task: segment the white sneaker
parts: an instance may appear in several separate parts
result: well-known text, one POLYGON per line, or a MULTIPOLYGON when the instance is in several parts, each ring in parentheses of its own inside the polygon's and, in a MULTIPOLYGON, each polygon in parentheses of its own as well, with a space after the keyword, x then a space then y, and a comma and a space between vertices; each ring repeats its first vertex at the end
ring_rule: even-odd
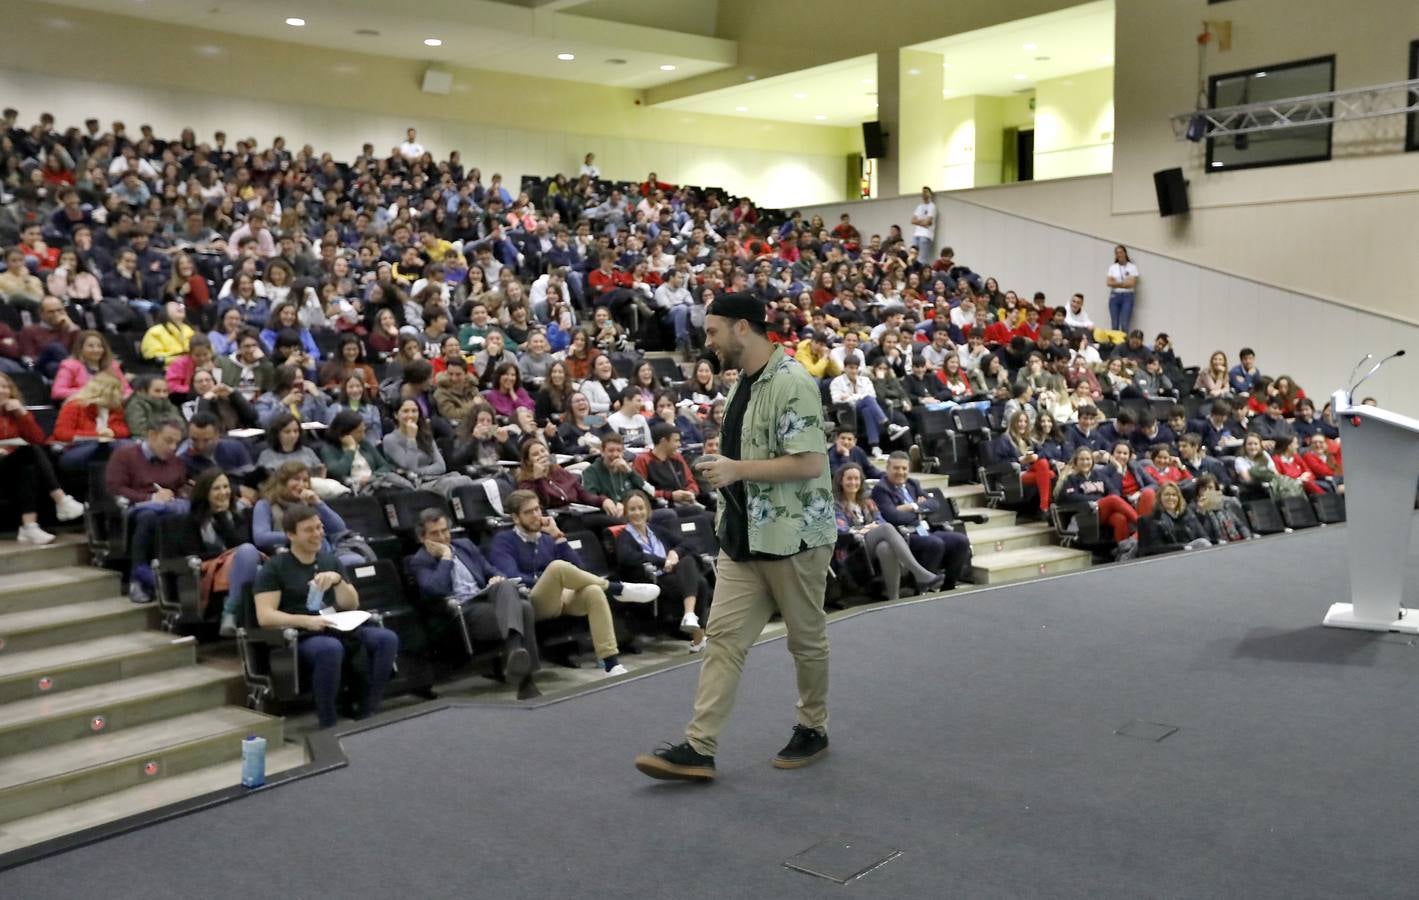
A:
POLYGON ((16 536, 16 543, 36 545, 45 545, 55 541, 55 536, 41 529, 36 522, 20 526, 16 536))
POLYGON ((605 677, 612 677, 629 674, 629 670, 622 664, 618 664, 605 672, 605 677))
POLYGON ((223 638, 232 638, 236 636, 237 629, 233 614, 225 613, 221 616, 219 627, 219 636, 223 638))
POLYGON ((654 601, 659 595, 661 590, 659 586, 647 583, 625 582, 618 599, 624 602, 639 603, 646 603, 654 601))
POLYGON ((74 520, 83 516, 86 510, 86 505, 66 493, 61 500, 55 505, 57 519, 62 522, 74 520))
POLYGON ((680 626, 681 630, 686 631, 693 631, 701 628, 701 624, 697 616, 694 612, 687 612, 682 619, 680 626))
POLYGON ((899 424, 894 424, 889 426, 888 431, 889 437, 893 440, 899 439, 902 435, 908 433, 910 430, 908 426, 899 424))
POLYGON ((699 641, 693 642, 689 645, 689 652, 693 654, 698 653, 704 650, 707 644, 707 636, 702 635, 699 641))

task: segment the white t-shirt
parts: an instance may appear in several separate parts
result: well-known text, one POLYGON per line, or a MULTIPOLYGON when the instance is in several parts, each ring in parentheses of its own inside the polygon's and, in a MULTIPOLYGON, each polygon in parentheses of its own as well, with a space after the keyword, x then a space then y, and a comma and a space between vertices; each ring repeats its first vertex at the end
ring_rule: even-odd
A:
POLYGON ((912 218, 922 218, 929 217, 933 223, 929 226, 914 225, 913 237, 925 237, 930 238, 934 237, 937 212, 934 202, 928 201, 916 206, 912 218))
MULTIPOLYGON (((1123 264, 1114 263, 1109 268, 1109 278, 1113 279, 1117 281, 1122 281, 1129 277, 1137 278, 1139 274, 1137 266, 1131 262, 1123 264)), ((1129 290, 1133 290, 1129 288, 1115 287, 1110 291, 1129 290)))
POLYGON ((580 168, 579 173, 581 175, 588 176, 594 179, 600 179, 600 168, 593 164, 590 165, 583 163, 580 168))
POLYGON ((410 161, 416 160, 424 154, 425 150, 423 145, 414 141, 405 141, 400 145, 399 152, 401 157, 410 161))

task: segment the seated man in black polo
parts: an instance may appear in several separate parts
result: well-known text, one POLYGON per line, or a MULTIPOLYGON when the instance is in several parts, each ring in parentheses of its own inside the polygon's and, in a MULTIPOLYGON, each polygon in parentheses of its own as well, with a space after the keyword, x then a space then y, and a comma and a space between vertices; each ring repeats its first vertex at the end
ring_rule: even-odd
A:
POLYGON ((504 675, 508 683, 517 686, 519 700, 541 695, 533 681, 533 674, 539 667, 538 650, 535 631, 535 610, 531 601, 520 594, 517 582, 504 577, 486 560, 473 542, 465 538, 452 539, 448 518, 439 509, 426 509, 419 516, 418 533, 422 547, 408 562, 423 598, 440 604, 450 598, 463 602, 471 637, 476 640, 503 641, 504 675))
POLYGON ((347 641, 364 646, 369 655, 368 688, 361 713, 362 717, 378 713, 399 646, 398 637, 391 631, 367 623, 348 633, 331 628, 320 611, 330 607, 341 611, 359 609, 359 594, 346 577, 343 565, 335 554, 322 549, 325 529, 314 507, 295 503, 285 509, 283 523, 290 550, 278 553, 265 563, 257 575, 254 586, 255 611, 258 623, 262 628, 295 628, 301 631, 297 653, 302 670, 309 673, 320 728, 328 728, 336 725, 336 708, 347 641))

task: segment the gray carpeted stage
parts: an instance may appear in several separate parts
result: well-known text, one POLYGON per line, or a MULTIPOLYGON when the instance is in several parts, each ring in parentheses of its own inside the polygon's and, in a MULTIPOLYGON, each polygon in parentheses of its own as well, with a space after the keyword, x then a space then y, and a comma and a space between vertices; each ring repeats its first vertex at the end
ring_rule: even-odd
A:
POLYGON ((833 625, 832 754, 820 765, 786 773, 767 764, 793 725, 791 663, 780 640, 752 652, 735 716, 719 757, 720 781, 708 787, 651 782, 631 768, 632 755, 680 734, 698 670, 691 665, 536 709, 452 708, 348 737, 349 767, 0 874, 0 895, 8 897, 499 897, 817 898, 839 892, 858 897, 1257 897, 1412 896, 1416 776, 1405 768, 1419 740, 1412 699, 1419 656, 1412 638, 1320 629, 1326 606, 1341 594, 1343 529, 1335 528, 865 613, 833 625), (844 887, 782 867, 787 858, 837 833, 900 849, 901 856, 844 887), (1180 729, 1161 741, 1114 734, 1134 719, 1180 729))

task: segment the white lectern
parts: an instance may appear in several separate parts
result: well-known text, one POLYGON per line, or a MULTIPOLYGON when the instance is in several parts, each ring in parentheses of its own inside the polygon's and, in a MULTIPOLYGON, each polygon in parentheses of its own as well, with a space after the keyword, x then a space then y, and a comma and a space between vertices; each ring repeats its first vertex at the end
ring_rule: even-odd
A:
POLYGON ((1419 478, 1419 421, 1375 406, 1351 406, 1351 393, 1340 390, 1333 395, 1333 409, 1340 428, 1345 465, 1345 486, 1350 602, 1333 603, 1323 622, 1327 626, 1377 631, 1419 633, 1419 610, 1405 610, 1402 606, 1405 568, 1410 546, 1411 524, 1415 509, 1416 482, 1419 478))

